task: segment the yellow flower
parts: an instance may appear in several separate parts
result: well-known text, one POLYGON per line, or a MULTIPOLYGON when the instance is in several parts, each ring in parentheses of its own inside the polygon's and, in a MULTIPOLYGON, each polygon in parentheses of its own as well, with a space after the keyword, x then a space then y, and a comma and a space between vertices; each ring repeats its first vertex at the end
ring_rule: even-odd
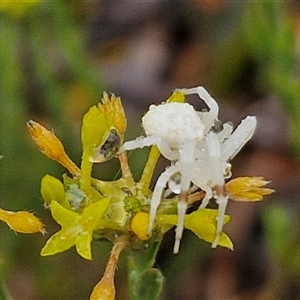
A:
MULTIPOLYGON (((218 210, 212 209, 200 209, 185 216, 184 227, 192 231, 200 238, 207 242, 212 243, 215 239, 217 230, 216 232, 218 210)), ((178 215, 157 215, 157 220, 162 226, 167 224, 172 225, 177 225, 178 215)), ((226 234, 222 232, 219 240, 218 245, 233 250, 233 245, 230 239, 226 234)), ((224 224, 228 223, 230 219, 229 215, 225 215, 224 220, 224 224)))
POLYGON ((86 259, 92 259, 91 252, 91 245, 93 231, 96 230, 100 219, 106 210, 110 202, 110 198, 104 198, 99 201, 92 204, 84 208, 83 212, 80 214, 65 208, 55 201, 51 201, 51 212, 53 217, 62 228, 48 240, 41 252, 41 256, 52 255, 64 251, 75 245, 79 255, 86 259))
POLYGON ((55 135, 53 132, 48 130, 44 127, 38 123, 31 120, 27 122, 27 124, 29 131, 33 140, 40 150, 40 151, 48 157, 64 166, 72 175, 77 176, 80 174, 80 170, 71 160, 66 153, 64 149, 63 145, 59 139, 55 135))
POLYGON ((140 240, 147 240, 151 237, 146 233, 148 232, 149 218, 149 214, 144 212, 138 212, 133 218, 131 222, 131 230, 137 235, 140 240))
POLYGON ((26 211, 20 211, 16 212, 8 211, 1 209, 0 210, 0 220, 6 222, 8 226, 12 229, 17 232, 24 233, 35 233, 40 232, 43 234, 47 233, 46 232, 44 226, 40 219, 33 215, 33 214, 26 211))
POLYGON ((273 193, 275 191, 272 189, 262 187, 270 182, 264 180, 263 177, 238 177, 228 182, 225 187, 226 191, 231 199, 235 201, 244 201, 248 202, 261 201, 263 198, 263 196, 273 193))

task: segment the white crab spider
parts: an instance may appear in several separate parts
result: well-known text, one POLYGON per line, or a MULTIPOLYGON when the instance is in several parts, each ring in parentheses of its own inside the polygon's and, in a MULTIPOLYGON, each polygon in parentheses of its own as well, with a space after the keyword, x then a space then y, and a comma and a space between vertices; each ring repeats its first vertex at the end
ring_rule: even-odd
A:
POLYGON ((218 105, 202 86, 194 88, 179 90, 185 94, 197 94, 208 106, 209 112, 197 112, 189 103, 178 103, 174 102, 150 106, 149 110, 142 119, 142 124, 147 136, 127 142, 121 147, 120 152, 156 144, 164 157, 173 162, 159 177, 153 192, 150 204, 150 216, 148 232, 151 233, 155 219, 157 209, 160 203, 163 191, 168 183, 171 190, 172 178, 178 172, 181 176, 179 186, 178 219, 174 249, 174 253, 178 252, 183 229, 184 219, 187 207, 187 196, 192 183, 206 192, 200 208, 206 207, 210 198, 214 197, 219 207, 219 212, 217 220, 217 235, 211 247, 217 247, 222 230, 227 200, 224 188, 225 181, 224 176, 228 167, 228 161, 234 157, 248 140, 252 137, 256 126, 256 117, 247 117, 232 134, 232 126, 224 123, 224 128, 219 132, 215 132, 214 125, 218 118, 218 105))

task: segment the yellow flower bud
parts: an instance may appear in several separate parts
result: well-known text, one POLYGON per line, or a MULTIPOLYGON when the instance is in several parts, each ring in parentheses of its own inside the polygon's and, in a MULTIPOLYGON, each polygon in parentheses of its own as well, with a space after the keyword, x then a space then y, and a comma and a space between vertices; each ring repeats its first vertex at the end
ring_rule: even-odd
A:
POLYGON ((27 122, 28 128, 32 138, 35 143, 43 154, 67 168, 72 175, 77 176, 80 174, 80 170, 71 160, 66 153, 64 149, 63 145, 59 139, 55 135, 53 132, 48 130, 44 127, 38 123, 31 120, 27 122))
POLYGON ((90 300, 114 300, 115 298, 115 289, 114 282, 113 278, 108 278, 107 276, 103 276, 103 277, 99 283, 95 286, 91 295, 90 300))
POLYGON ((275 190, 267 188, 261 188, 270 182, 264 180, 263 177, 238 177, 228 182, 225 187, 226 191, 231 199, 235 201, 242 201, 249 202, 258 201, 262 200, 264 195, 272 194, 275 190))
POLYGON ((146 233, 148 232, 149 218, 149 214, 144 212, 138 212, 133 218, 131 224, 131 230, 137 235, 139 239, 143 240, 147 240, 151 237, 146 233))
POLYGON ((44 226, 40 219, 33 215, 33 214, 26 211, 20 211, 16 212, 8 211, 1 209, 0 210, 0 219, 5 222, 6 222, 8 226, 12 229, 17 232, 24 233, 35 233, 40 232, 43 234, 47 233, 45 232, 44 226))
POLYGON ((178 89, 179 90, 175 90, 172 94, 167 100, 166 102, 175 102, 184 103, 185 101, 185 95, 183 91, 178 89))
POLYGON ((91 295, 90 300, 114 300, 115 298, 115 292, 114 279, 115 271, 119 257, 120 253, 126 245, 126 240, 125 240, 121 237, 114 245, 103 276, 99 283, 95 286, 91 295))

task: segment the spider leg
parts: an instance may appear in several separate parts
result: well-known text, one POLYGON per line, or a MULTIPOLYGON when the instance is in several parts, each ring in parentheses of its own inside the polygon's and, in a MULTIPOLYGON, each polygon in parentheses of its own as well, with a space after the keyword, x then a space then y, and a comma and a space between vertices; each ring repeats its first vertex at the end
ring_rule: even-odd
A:
POLYGON ((212 244, 212 248, 216 248, 219 242, 223 227, 224 219, 226 211, 226 209, 228 201, 228 197, 225 195, 224 186, 219 190, 217 190, 217 197, 216 201, 218 205, 218 209, 217 226, 217 234, 212 244))
POLYGON ((216 235, 215 239, 212 244, 212 248, 214 248, 218 245, 221 233, 222 233, 223 226, 226 208, 228 199, 225 193, 225 181, 223 173, 221 151, 220 142, 218 139, 217 134, 210 132, 206 137, 208 156, 209 156, 210 166, 211 183, 212 183, 215 194, 216 201, 218 205, 218 211, 217 222, 216 235))
POLYGON ((210 128, 214 125, 214 120, 216 120, 218 116, 219 108, 217 103, 210 95, 202 86, 197 86, 199 87, 191 88, 183 90, 183 93, 187 95, 190 94, 198 94, 199 98, 203 100, 209 108, 211 110, 208 112, 203 112, 199 113, 203 122, 206 127, 206 132, 208 132, 210 128))
POLYGON ((176 231, 175 238, 175 242, 173 251, 176 255, 178 253, 184 227, 184 220, 186 212, 187 206, 187 199, 191 182, 192 182, 193 173, 193 167, 195 163, 196 147, 198 141, 190 139, 185 139, 183 145, 179 159, 178 164, 180 164, 180 170, 181 176, 180 187, 181 191, 179 195, 179 198, 177 206, 177 212, 178 218, 176 231))
POLYGON ((199 209, 201 209, 205 208, 208 204, 209 200, 211 199, 213 195, 212 190, 211 188, 207 186, 204 186, 200 188, 205 192, 205 196, 202 201, 201 206, 200 204, 199 209))
POLYGON ((223 142, 222 147, 222 155, 223 159, 227 161, 233 159, 236 155, 246 143, 250 140, 254 133, 256 126, 257 122, 255 117, 253 116, 247 116, 240 124, 228 139, 223 142))
MULTIPOLYGON (((221 145, 222 159, 227 161, 233 158, 241 149, 245 144, 253 135, 256 127, 256 117, 247 116, 241 123, 228 139, 221 145)), ((222 178, 223 184, 215 186, 216 196, 216 201, 218 205, 217 230, 217 234, 215 239, 212 244, 212 248, 214 248, 218 245, 223 226, 226 208, 228 202, 228 198, 224 190, 224 178, 222 178)), ((220 163, 222 165, 222 161, 220 158, 220 163)), ((222 168, 221 166, 221 172, 222 168)))
POLYGON ((178 159, 178 152, 174 150, 171 149, 165 141, 161 138, 157 136, 149 136, 145 137, 141 137, 131 141, 125 142, 122 146, 119 151, 119 153, 123 152, 127 150, 131 150, 139 148, 147 147, 148 146, 157 145, 157 146, 164 157, 172 161, 178 159))
POLYGON ((163 191, 166 185, 166 184, 172 175, 178 172, 178 167, 176 164, 167 168, 159 177, 157 181, 151 198, 150 207, 150 213, 148 229, 148 234, 150 235, 152 231, 154 222, 155 220, 157 209, 160 203, 163 191))
POLYGON ((232 124, 226 123, 224 123, 223 126, 223 130, 217 134, 219 139, 220 143, 222 143, 227 139, 229 138, 233 130, 233 128, 232 124))

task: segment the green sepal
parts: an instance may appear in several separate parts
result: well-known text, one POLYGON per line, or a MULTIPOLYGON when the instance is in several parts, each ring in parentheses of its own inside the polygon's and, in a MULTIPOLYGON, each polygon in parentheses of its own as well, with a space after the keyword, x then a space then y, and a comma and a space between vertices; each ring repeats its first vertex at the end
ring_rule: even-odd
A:
POLYGON ((101 194, 106 195, 113 195, 123 197, 127 196, 129 192, 129 190, 126 184, 126 180, 122 178, 119 179, 115 181, 103 181, 96 179, 92 178, 91 183, 92 181, 92 186, 101 192, 101 194))
POLYGON ((67 198, 65 192, 63 183, 56 178, 50 175, 46 175, 42 178, 41 185, 41 194, 44 200, 47 204, 50 204, 52 200, 57 202, 67 209, 71 208, 70 204, 67 200, 67 198))
POLYGON ((83 123, 81 133, 81 139, 83 148, 83 152, 89 156, 93 156, 93 152, 95 148, 104 142, 105 135, 107 136, 109 129, 106 125, 106 117, 96 106, 92 106, 83 118, 83 123))

